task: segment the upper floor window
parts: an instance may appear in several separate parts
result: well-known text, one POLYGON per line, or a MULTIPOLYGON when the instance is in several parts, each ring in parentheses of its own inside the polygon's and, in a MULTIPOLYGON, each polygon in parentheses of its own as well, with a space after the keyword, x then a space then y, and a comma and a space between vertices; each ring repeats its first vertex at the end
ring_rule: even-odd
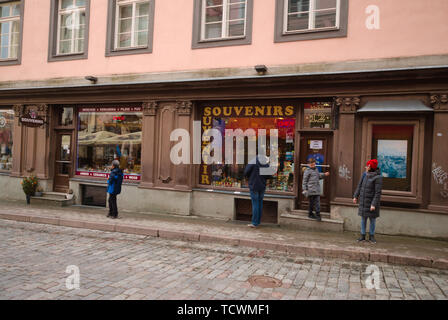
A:
POLYGON ((58 17, 58 31, 57 54, 67 54, 82 53, 84 50, 85 28, 86 20, 86 0, 59 0, 58 17))
POLYGON ((4 3, 0 2, 0 65, 18 64, 20 59, 20 52, 22 21, 23 3, 20 1, 13 1, 4 3))
POLYGON ((251 44, 253 0, 195 0, 195 10, 193 32, 193 48, 247 44, 251 44))
POLYGON ((90 0, 52 0, 50 36, 49 61, 87 58, 88 33, 90 0))
POLYGON ((348 0, 277 0, 275 42, 305 40, 338 37, 343 37, 347 34, 348 0))
POLYGON ((152 52, 153 22, 154 18, 154 0, 109 0, 108 29, 106 56, 135 53, 148 53, 152 52))

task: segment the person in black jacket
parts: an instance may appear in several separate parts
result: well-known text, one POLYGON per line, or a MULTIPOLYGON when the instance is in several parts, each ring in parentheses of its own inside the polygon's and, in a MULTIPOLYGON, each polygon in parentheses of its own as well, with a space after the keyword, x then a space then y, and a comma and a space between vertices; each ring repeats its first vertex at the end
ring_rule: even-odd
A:
POLYGON ((366 229, 367 219, 370 219, 369 241, 376 244, 376 240, 374 236, 376 224, 376 218, 378 218, 380 214, 380 201, 382 189, 382 177, 378 166, 378 162, 375 158, 367 162, 366 167, 366 171, 362 176, 353 197, 353 202, 355 204, 359 201, 358 215, 361 216, 361 235, 358 241, 366 241, 366 229))
POLYGON ((109 193, 109 214, 106 216, 114 219, 118 218, 117 195, 121 193, 121 187, 123 179, 123 172, 120 168, 120 163, 117 159, 112 162, 112 169, 109 178, 107 182, 108 186, 107 192, 109 193))
POLYGON ((270 164, 261 164, 258 156, 255 161, 251 161, 246 167, 244 172, 244 176, 248 177, 249 181, 249 186, 252 204, 252 223, 247 226, 254 228, 257 227, 260 223, 262 212, 263 204, 263 200, 266 187, 266 181, 271 175, 260 175, 260 168, 268 168, 270 164))

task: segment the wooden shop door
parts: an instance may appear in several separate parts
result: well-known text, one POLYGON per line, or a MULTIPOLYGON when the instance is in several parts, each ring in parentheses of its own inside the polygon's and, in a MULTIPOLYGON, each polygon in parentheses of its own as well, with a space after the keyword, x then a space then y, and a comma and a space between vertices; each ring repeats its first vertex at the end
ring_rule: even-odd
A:
MULTIPOLYGON (((298 204, 298 208, 304 210, 308 210, 309 200, 302 193, 302 184, 304 171, 308 166, 308 160, 312 158, 316 159, 316 168, 322 173, 330 171, 329 158, 329 154, 330 148, 329 144, 331 140, 329 136, 316 134, 305 134, 301 136, 300 143, 300 152, 299 156, 300 160, 300 165, 298 187, 299 193, 297 198, 299 202, 298 204)), ((330 212, 330 195, 331 175, 325 177, 320 181, 321 187, 321 196, 320 200, 321 212, 330 212)))
POLYGON ((72 166, 73 154, 72 150, 73 144, 73 136, 72 131, 55 131, 56 137, 55 162, 54 189, 55 192, 60 192, 67 193, 69 189, 69 180, 72 170, 72 166))

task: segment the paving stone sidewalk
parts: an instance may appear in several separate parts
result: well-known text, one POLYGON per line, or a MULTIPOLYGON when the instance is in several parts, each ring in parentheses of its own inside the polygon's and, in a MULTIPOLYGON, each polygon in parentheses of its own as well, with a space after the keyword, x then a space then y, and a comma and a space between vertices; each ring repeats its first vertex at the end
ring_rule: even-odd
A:
POLYGON ((171 240, 147 236, 23 222, 2 220, 0 231, 0 299, 15 300, 23 299, 36 300, 48 299, 103 300, 139 300, 143 299, 166 300, 247 300, 348 300, 448 300, 448 270, 409 266, 399 266, 383 263, 374 263, 376 276, 368 270, 373 266, 369 263, 353 262, 340 259, 304 257, 300 255, 246 247, 238 247, 213 243, 171 240), (259 277, 275 279, 276 286, 266 286, 252 280, 259 277), (79 287, 73 287, 74 266, 79 275, 79 287), (373 285, 370 276, 375 279, 373 285))
POLYGON ((271 225, 262 226, 256 229, 248 228, 246 223, 193 216, 181 216, 148 212, 144 214, 120 210, 120 219, 113 220, 106 218, 107 209, 78 206, 62 207, 55 207, 28 205, 20 201, 0 201, 0 219, 4 219, 108 231, 143 235, 176 240, 186 240, 198 242, 217 243, 300 254, 312 257, 340 258, 355 261, 368 262, 381 262, 404 265, 409 265, 444 269, 448 269, 448 242, 420 238, 380 235, 376 236, 378 243, 373 244, 367 242, 361 243, 356 242, 357 234, 352 232, 337 233, 302 231, 271 225))

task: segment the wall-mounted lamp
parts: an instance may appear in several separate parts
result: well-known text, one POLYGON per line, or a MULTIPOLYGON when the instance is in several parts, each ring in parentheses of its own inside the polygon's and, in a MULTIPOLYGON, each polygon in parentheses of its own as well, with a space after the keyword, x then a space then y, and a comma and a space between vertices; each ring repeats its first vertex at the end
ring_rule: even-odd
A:
POLYGON ((267 71, 267 67, 264 65, 257 65, 254 67, 257 72, 257 73, 261 74, 265 74, 267 71))
POLYGON ((93 76, 85 76, 85 79, 90 81, 94 84, 96 84, 98 80, 98 78, 93 76))

